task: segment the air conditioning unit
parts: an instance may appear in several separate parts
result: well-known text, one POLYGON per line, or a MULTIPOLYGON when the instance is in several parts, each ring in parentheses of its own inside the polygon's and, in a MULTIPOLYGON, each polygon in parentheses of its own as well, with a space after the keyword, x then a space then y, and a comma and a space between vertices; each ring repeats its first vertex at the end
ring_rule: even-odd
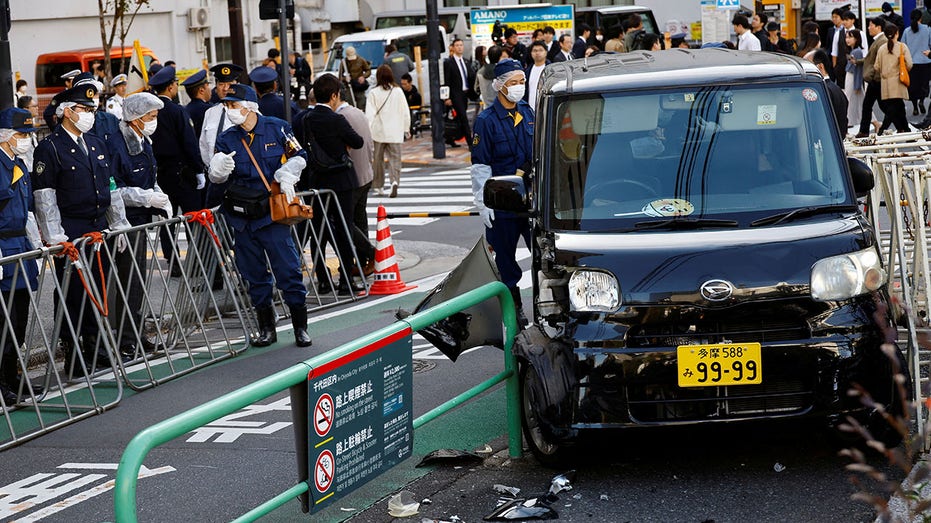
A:
POLYGON ((188 30, 191 31, 207 28, 210 24, 210 12, 208 7, 195 7, 188 10, 188 30))

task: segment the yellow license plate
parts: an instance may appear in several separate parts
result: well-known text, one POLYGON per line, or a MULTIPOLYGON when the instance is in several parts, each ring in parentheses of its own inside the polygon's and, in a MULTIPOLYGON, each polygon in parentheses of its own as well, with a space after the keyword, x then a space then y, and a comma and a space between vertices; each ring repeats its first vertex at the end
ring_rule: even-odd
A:
POLYGON ((677 347, 678 375, 678 386, 685 387, 748 385, 762 383, 761 348, 760 343, 741 343, 735 344, 683 345, 677 347))

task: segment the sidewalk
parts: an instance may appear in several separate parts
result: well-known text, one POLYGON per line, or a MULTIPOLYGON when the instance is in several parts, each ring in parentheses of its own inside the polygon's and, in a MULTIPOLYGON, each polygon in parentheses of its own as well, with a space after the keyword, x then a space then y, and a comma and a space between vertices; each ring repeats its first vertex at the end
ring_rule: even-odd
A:
POLYGON ((453 166, 463 168, 471 165, 471 159, 470 152, 464 141, 457 142, 460 147, 455 148, 444 145, 445 149, 445 159, 434 159, 432 137, 429 133, 425 132, 402 144, 402 163, 420 165, 453 166))

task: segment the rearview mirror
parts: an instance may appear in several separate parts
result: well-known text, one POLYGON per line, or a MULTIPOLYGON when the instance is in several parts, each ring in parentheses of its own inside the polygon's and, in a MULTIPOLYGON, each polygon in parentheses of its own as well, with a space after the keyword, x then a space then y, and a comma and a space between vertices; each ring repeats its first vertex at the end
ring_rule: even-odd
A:
POLYGON ((509 211, 518 213, 527 212, 528 208, 526 190, 523 178, 518 176, 500 176, 489 178, 484 185, 483 196, 483 200, 486 207, 496 210, 509 211))
POLYGON ((870 167, 864 162, 856 158, 848 157, 848 164, 851 175, 856 196, 863 197, 867 195, 874 188, 874 176, 870 167))

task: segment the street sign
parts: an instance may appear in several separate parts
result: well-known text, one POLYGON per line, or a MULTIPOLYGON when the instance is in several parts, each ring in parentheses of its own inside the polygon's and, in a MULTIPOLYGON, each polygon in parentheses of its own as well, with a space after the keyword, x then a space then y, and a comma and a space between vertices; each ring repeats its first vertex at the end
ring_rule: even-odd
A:
MULTIPOLYGON (((518 41, 529 46, 534 29, 550 26, 555 29, 557 36, 564 34, 574 35, 574 4, 562 5, 525 7, 521 6, 501 7, 490 7, 482 9, 472 9, 471 14, 472 47, 482 45, 489 47, 495 44, 493 37, 495 30, 496 22, 502 34, 505 27, 517 30, 518 41)), ((494 35, 499 37, 503 35, 494 35)))
POLYGON ((411 456, 413 447, 412 384, 412 332, 409 327, 315 369, 308 376, 307 407, 307 459, 309 475, 310 512, 316 512, 411 456))
POLYGON ((717 0, 717 9, 740 9, 740 4, 739 0, 717 0))

